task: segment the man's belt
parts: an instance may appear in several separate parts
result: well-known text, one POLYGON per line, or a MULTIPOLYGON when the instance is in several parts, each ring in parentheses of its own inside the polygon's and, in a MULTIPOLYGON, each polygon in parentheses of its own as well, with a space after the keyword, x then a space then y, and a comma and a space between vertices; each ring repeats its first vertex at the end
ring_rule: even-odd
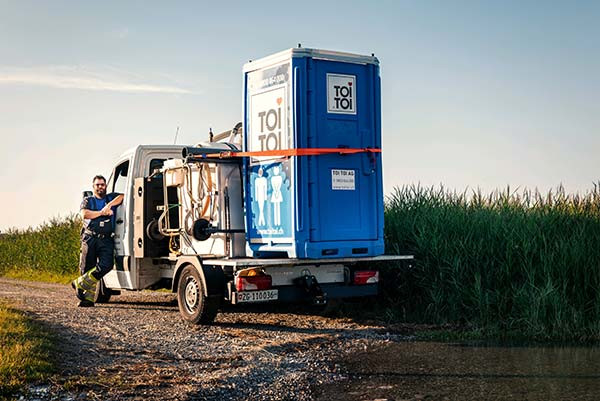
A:
POLYGON ((84 229, 83 233, 87 235, 101 239, 114 237, 114 233, 106 234, 97 233, 93 231, 88 229, 84 229))

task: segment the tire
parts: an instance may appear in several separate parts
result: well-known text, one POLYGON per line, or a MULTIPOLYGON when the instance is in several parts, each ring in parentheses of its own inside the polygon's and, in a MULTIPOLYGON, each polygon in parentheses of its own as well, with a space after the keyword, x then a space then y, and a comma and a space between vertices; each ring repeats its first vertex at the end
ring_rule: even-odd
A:
POLYGON ((220 302, 220 299, 213 297, 206 297, 205 292, 206 284, 196 268, 191 265, 187 265, 183 270, 179 279, 177 289, 177 298, 180 313, 185 320, 194 324, 211 324, 214 320, 217 314, 220 302))
POLYGON ((94 302, 99 304, 108 303, 110 299, 113 294, 112 290, 106 287, 104 283, 103 279, 102 279, 98 281, 96 289, 96 293, 95 297, 94 302))

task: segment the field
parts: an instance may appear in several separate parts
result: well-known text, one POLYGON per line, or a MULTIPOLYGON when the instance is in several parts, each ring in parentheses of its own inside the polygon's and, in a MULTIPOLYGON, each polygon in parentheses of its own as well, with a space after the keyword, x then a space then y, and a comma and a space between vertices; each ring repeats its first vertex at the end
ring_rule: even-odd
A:
POLYGON ((25 230, 12 230, 0 236, 0 275, 5 277, 30 279, 34 280, 66 283, 71 279, 77 276, 79 256, 79 235, 81 228, 81 220, 75 215, 60 219, 55 218, 35 228, 29 228, 25 230))
MULTIPOLYGON (((418 186, 399 187, 386 199, 385 222, 386 253, 413 254, 416 260, 410 268, 387 266, 382 267, 383 286, 379 304, 380 316, 391 322, 406 322, 444 324, 465 328, 476 337, 499 337, 504 336, 543 340, 575 341, 579 342, 600 340, 600 208, 600 189, 596 186, 584 195, 566 194, 562 188, 545 194, 527 190, 513 191, 508 189, 484 195, 479 191, 458 193, 439 188, 425 188, 418 186)), ((46 281, 66 282, 77 273, 80 222, 75 216, 60 220, 55 219, 34 229, 10 232, 0 237, 0 275, 46 281)))
POLYGON ((392 318, 415 322, 450 323, 470 326, 482 335, 500 336, 507 335, 539 340, 588 341, 600 340, 600 215, 600 188, 596 186, 585 195, 567 195, 562 188, 544 195, 531 191, 498 191, 484 196, 481 192, 461 193, 447 191, 442 188, 426 188, 411 186, 397 189, 387 200, 385 230, 388 253, 407 252, 416 255, 415 267, 408 271, 388 272, 384 298, 391 303, 392 318))

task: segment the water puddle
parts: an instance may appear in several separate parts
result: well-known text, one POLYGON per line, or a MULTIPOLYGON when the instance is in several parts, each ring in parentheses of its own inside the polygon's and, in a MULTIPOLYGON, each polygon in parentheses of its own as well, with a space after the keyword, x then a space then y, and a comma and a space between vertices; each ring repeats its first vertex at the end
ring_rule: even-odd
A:
POLYGON ((340 363, 347 372, 348 379, 316 390, 318 398, 335 400, 396 399, 502 399, 508 398, 549 400, 566 399, 594 399, 600 395, 600 347, 554 346, 523 346, 488 344, 457 344, 422 342, 406 342, 382 345, 348 357, 340 363))

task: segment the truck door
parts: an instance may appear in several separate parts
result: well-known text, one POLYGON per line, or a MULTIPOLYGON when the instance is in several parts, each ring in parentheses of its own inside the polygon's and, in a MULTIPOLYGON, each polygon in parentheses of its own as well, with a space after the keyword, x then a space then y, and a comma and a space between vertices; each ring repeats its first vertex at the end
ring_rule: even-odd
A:
POLYGON ((129 244, 125 239, 127 238, 127 229, 128 225, 127 218, 128 214, 127 213, 130 207, 129 203, 129 188, 131 187, 129 170, 130 172, 130 164, 129 160, 125 160, 117 165, 113 172, 112 179, 113 177, 112 187, 109 186, 111 192, 122 193, 124 197, 123 203, 117 209, 115 219, 115 236, 114 240, 115 244, 115 255, 118 268, 120 263, 122 263, 124 257, 130 255, 129 244))

